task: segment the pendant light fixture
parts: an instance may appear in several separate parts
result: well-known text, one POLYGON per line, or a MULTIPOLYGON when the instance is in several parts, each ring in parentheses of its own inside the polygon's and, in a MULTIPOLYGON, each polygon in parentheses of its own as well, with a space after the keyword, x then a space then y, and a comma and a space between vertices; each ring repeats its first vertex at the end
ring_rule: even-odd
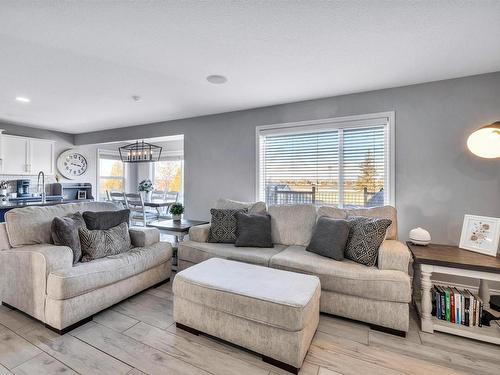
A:
POLYGON ((119 148, 119 152, 122 162, 127 163, 133 163, 154 162, 159 161, 162 151, 162 147, 143 141, 135 141, 137 142, 120 147, 119 148))
POLYGON ((470 151, 476 155, 483 158, 500 158, 500 120, 491 124, 483 126, 473 132, 469 137, 467 141, 467 145, 470 151))

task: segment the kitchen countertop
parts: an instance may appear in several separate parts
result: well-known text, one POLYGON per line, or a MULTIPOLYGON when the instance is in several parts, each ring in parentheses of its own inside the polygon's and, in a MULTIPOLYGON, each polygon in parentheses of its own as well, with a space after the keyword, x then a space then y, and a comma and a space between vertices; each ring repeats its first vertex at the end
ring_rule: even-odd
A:
POLYGON ((87 201, 94 201, 91 199, 86 199, 74 200, 62 199, 64 200, 59 200, 43 202, 39 201, 29 201, 25 202, 21 201, 8 201, 0 202, 0 210, 18 208, 22 207, 35 206, 48 206, 62 204, 73 203, 87 201))

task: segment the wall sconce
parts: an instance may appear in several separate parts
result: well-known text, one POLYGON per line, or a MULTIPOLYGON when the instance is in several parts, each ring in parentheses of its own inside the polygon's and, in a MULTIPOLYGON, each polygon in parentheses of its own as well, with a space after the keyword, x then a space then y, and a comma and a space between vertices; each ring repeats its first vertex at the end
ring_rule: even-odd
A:
POLYGON ((500 120, 491 124, 483 126, 473 132, 469 137, 467 141, 467 145, 470 151, 474 154, 480 157, 485 158, 500 158, 500 120))

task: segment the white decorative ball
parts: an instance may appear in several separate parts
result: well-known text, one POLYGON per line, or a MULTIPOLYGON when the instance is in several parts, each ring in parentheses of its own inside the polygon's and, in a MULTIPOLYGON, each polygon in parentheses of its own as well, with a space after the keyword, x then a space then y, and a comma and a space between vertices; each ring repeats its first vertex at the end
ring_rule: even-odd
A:
POLYGON ((409 238, 412 243, 418 245, 427 245, 431 242, 431 238, 430 233, 426 230, 422 228, 418 227, 413 229, 409 232, 409 238))

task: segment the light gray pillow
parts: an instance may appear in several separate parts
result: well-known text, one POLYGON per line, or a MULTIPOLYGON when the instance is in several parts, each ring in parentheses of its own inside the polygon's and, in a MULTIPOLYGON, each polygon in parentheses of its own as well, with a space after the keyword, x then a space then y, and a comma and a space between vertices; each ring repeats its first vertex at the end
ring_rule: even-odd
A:
POLYGON ((54 244, 60 246, 67 246, 71 248, 73 252, 73 264, 79 262, 82 255, 79 233, 79 228, 86 228, 86 225, 81 213, 78 212, 71 215, 63 217, 55 217, 52 222, 51 227, 51 234, 54 244))
POLYGON ((392 220, 379 218, 357 217, 352 217, 348 219, 350 227, 349 237, 345 252, 345 257, 358 263, 370 266, 375 266, 378 256, 378 250, 386 235, 387 228, 391 225, 392 220))
POLYGON ((324 217, 320 217, 317 222, 314 228, 311 240, 306 250, 313 253, 339 261, 344 260, 344 253, 348 239, 350 230, 349 224, 347 220, 324 217))
POLYGON ((215 209, 247 209, 249 213, 264 213, 267 211, 267 207, 266 203, 261 201, 253 202, 247 202, 237 201, 229 199, 219 198, 215 204, 215 209))
POLYGON ((127 223, 123 223, 108 230, 90 230, 86 228, 79 228, 79 234, 83 256, 82 258, 82 262, 86 262, 108 256, 122 253, 130 250, 131 246, 131 242, 127 223))

